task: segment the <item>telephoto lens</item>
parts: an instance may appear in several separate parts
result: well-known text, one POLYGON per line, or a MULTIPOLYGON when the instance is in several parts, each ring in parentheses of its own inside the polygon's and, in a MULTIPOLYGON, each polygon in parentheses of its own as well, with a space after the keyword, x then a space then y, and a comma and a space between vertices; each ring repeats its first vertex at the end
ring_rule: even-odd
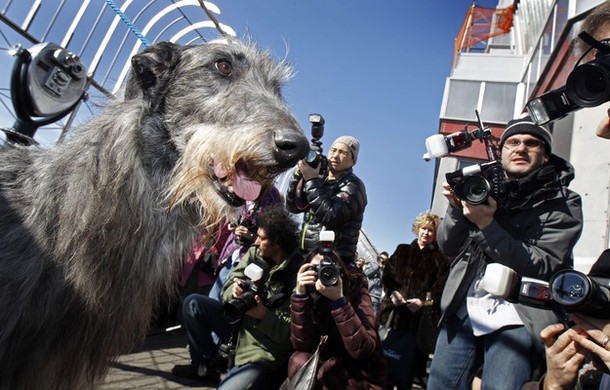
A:
POLYGON ((608 285, 608 279, 601 279, 589 277, 581 272, 574 270, 562 270, 553 275, 550 281, 552 300, 561 306, 568 312, 574 312, 599 318, 610 318, 610 291, 608 285))

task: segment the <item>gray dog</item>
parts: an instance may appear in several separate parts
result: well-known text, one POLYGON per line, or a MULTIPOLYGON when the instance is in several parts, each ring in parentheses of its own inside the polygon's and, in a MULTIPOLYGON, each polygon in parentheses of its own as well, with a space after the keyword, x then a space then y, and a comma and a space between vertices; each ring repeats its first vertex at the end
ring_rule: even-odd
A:
POLYGON ((144 336, 157 298, 173 288, 182 260, 202 228, 210 229, 246 200, 253 200, 279 173, 294 165, 309 150, 307 139, 281 97, 281 85, 290 75, 290 68, 249 44, 234 40, 184 47, 168 43, 157 44, 132 58, 133 68, 122 101, 111 101, 107 108, 62 144, 50 149, 7 145, 0 150, 0 389, 79 389, 95 387, 102 380, 109 362, 144 336))

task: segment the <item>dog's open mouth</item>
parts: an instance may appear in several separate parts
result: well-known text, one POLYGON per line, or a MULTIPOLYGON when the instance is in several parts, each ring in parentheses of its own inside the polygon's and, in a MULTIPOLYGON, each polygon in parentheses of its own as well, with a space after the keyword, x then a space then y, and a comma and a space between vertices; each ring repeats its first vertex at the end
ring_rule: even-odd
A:
POLYGON ((261 183, 250 176, 247 165, 243 161, 239 161, 232 171, 228 171, 221 163, 216 163, 212 165, 213 174, 211 175, 216 191, 232 206, 236 207, 242 205, 247 201, 254 201, 259 197, 262 187, 261 183))

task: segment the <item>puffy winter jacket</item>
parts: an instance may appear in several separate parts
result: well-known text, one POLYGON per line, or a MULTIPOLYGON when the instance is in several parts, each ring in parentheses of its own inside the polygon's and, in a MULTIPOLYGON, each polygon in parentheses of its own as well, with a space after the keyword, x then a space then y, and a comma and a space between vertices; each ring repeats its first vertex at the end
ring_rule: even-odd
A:
POLYGON ((320 354, 315 389, 369 389, 384 389, 386 377, 386 367, 376 328, 376 323, 371 301, 365 280, 354 283, 348 298, 334 307, 325 297, 315 297, 293 294, 291 300, 291 342, 295 351, 289 361, 288 376, 292 377, 316 349, 322 334, 328 334, 328 339, 320 354))
POLYGON ((354 262, 358 239, 363 220, 364 211, 367 204, 366 190, 363 182, 349 169, 338 178, 334 180, 316 178, 308 180, 304 183, 302 177, 295 175, 291 178, 286 196, 287 209, 293 213, 304 213, 300 244, 301 251, 308 252, 319 245, 319 233, 322 229, 335 231, 334 247, 345 262, 354 262))

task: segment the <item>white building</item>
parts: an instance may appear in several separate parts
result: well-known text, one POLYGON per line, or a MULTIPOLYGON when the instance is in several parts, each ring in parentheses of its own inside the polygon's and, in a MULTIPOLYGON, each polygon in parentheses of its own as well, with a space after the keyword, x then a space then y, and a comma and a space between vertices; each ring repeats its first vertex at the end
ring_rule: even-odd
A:
MULTIPOLYGON (((478 110, 485 125, 489 126, 498 138, 507 122, 525 112, 525 105, 532 98, 564 85, 567 76, 573 68, 576 59, 569 49, 570 42, 576 38, 582 20, 602 0, 500 0, 495 11, 473 7, 456 42, 456 55, 453 69, 447 80, 440 115, 439 132, 446 134, 463 129, 466 123, 471 131, 477 123, 474 110, 478 110)), ((569 187, 581 195, 583 200, 584 226, 582 235, 574 251, 575 267, 586 272, 592 263, 608 245, 609 222, 610 142, 596 137, 594 133, 598 122, 610 106, 606 103, 599 107, 580 110, 552 124, 554 153, 570 161, 576 169, 576 178, 569 187)), ((445 179, 445 174, 467 165, 480 162, 487 157, 483 144, 476 142, 473 147, 438 160, 431 211, 443 216, 448 203, 441 193, 441 186, 445 179)))

